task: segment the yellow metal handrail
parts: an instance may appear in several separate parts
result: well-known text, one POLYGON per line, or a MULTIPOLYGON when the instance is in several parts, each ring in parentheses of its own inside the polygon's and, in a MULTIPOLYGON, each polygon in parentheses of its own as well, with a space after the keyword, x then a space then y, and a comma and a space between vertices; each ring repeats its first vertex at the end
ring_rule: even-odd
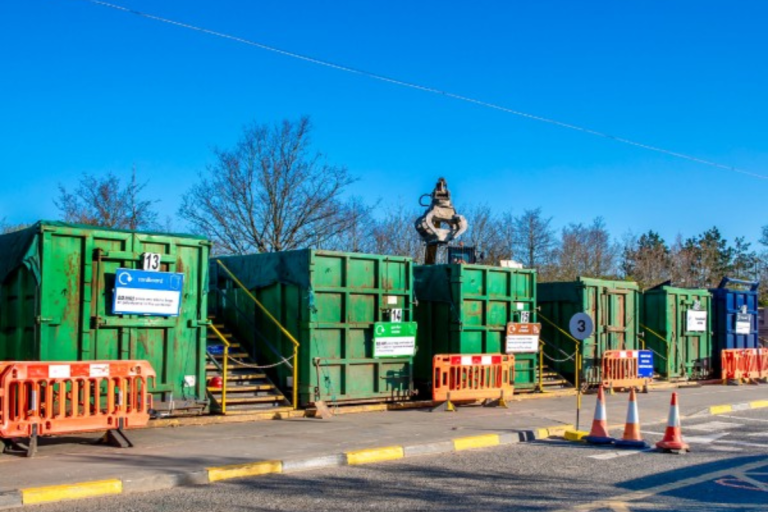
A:
MULTIPOLYGON (((667 355, 669 355, 669 350, 670 342, 665 338, 660 335, 650 328, 641 323, 639 326, 649 332, 656 337, 661 340, 666 344, 667 348, 667 355)), ((666 361, 669 361, 668 357, 664 356, 652 349, 650 349, 653 353, 657 355, 666 361)), ((643 339, 643 349, 646 349, 645 343, 643 339)))
POLYGON ((293 344, 293 404, 293 409, 298 409, 298 383, 299 385, 298 372, 299 362, 298 357, 299 343, 294 337, 241 282, 218 258, 216 261, 235 283, 247 295, 293 344))
POLYGON ((551 320, 549 319, 539 311, 536 316, 542 318, 575 343, 575 370, 574 385, 577 391, 577 397, 578 405, 577 407, 580 411, 581 401, 580 384, 579 380, 582 369, 582 360, 580 352, 581 344, 580 342, 567 332, 562 329, 551 320))
POLYGON ((640 326, 642 328, 649 332, 656 337, 661 340, 668 346, 669 346, 670 342, 664 337, 659 334, 650 328, 641 323, 640 326))
POLYGON ((227 395, 228 365, 230 344, 224 335, 212 324, 207 324, 211 329, 224 344, 223 370, 222 389, 221 412, 222 414, 226 415, 227 395))

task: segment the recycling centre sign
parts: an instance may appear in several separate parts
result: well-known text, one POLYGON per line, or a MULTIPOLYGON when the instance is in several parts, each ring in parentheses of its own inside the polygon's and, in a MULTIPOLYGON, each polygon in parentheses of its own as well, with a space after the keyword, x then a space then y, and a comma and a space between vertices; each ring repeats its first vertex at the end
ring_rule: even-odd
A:
POLYGON ((383 322, 378 322, 374 324, 374 358, 399 357, 414 357, 416 349, 416 340, 417 326, 416 322, 389 323, 383 322))
POLYGON ((120 268, 116 271, 115 280, 115 289, 113 307, 113 314, 128 314, 166 316, 179 316, 184 274, 176 273, 136 270, 120 268))

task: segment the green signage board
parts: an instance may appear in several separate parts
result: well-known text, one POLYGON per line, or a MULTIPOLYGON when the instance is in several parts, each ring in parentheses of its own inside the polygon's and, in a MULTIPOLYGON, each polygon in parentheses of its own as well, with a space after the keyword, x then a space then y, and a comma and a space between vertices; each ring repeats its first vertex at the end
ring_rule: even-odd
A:
POLYGON ((389 323, 383 323, 379 322, 374 324, 374 357, 378 358, 395 357, 412 357, 415 355, 417 326, 417 322, 389 323))

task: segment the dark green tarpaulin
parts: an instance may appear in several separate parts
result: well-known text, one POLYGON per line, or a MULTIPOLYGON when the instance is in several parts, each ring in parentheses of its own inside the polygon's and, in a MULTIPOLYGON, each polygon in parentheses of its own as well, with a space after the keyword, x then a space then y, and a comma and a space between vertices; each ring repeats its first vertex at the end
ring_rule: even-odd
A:
POLYGON ((8 275, 19 267, 24 266, 33 274, 38 285, 41 279, 41 268, 40 237, 45 227, 61 227, 77 229, 100 230, 128 233, 140 233, 144 235, 172 236, 204 240, 205 238, 194 235, 139 231, 105 228, 78 224, 74 224, 57 221, 47 221, 43 220, 36 223, 31 227, 0 236, 0 283, 4 282, 8 275))
POLYGON ((306 290, 310 288, 310 274, 307 270, 310 259, 310 250, 295 250, 276 253, 265 253, 241 256, 231 256, 212 258, 210 270, 211 282, 210 289, 216 289, 215 282, 219 275, 226 276, 226 272, 215 261, 220 260, 243 284, 248 290, 254 290, 266 287, 278 283, 291 284, 306 290))
POLYGON ((40 283, 41 272, 39 243, 40 223, 34 224, 34 226, 4 235, 0 235, 0 283, 4 282, 8 275, 20 267, 25 266, 34 276, 37 283, 40 283))

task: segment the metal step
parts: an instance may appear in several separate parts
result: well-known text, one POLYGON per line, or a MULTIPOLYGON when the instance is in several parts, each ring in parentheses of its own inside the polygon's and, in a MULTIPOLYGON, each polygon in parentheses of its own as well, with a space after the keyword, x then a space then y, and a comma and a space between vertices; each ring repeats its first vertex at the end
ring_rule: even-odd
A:
MULTIPOLYGON (((229 357, 233 358, 237 358, 242 359, 250 357, 247 353, 243 352, 229 352, 229 357)), ((223 354, 213 354, 212 356, 216 359, 223 359, 225 354, 221 353, 223 354)))
MULTIPOLYGON (((233 334, 226 329, 226 325, 216 322, 214 316, 209 318, 229 344, 229 357, 237 361, 228 363, 226 379, 227 391, 227 414, 246 414, 250 412, 266 410, 273 411, 285 409, 291 410, 286 399, 283 395, 271 381, 266 374, 250 367, 257 363, 242 347, 237 341, 233 334), (238 367, 237 360, 243 364, 238 367)), ((219 354, 209 354, 206 366, 206 379, 222 376, 223 370, 224 353, 219 354)), ((207 388, 207 394, 212 403, 210 409, 221 412, 222 389, 216 388, 207 388)), ((221 338, 213 332, 209 331, 207 337, 210 345, 223 345, 221 338)))
POLYGON ((230 405, 243 405, 247 404, 268 403, 283 401, 285 397, 281 395, 270 395, 268 396, 258 396, 243 398, 227 398, 227 407, 229 408, 230 405))
MULTIPOLYGON (((230 372, 227 379, 228 383, 235 381, 260 380, 267 379, 267 375, 263 373, 234 373, 230 372)), ((206 374, 206 378, 209 378, 217 376, 221 376, 221 372, 217 369, 206 374)))
POLYGON ((285 412, 293 410, 292 407, 282 406, 276 403, 250 404, 245 404, 233 405, 228 403, 227 408, 227 415, 245 415, 263 412, 276 413, 285 412))
MULTIPOLYGON (((227 391, 228 395, 232 393, 253 392, 263 391, 267 391, 276 389, 273 384, 240 385, 230 385, 228 382, 227 391)), ((214 394, 222 394, 222 388, 207 388, 208 392, 214 394)))

